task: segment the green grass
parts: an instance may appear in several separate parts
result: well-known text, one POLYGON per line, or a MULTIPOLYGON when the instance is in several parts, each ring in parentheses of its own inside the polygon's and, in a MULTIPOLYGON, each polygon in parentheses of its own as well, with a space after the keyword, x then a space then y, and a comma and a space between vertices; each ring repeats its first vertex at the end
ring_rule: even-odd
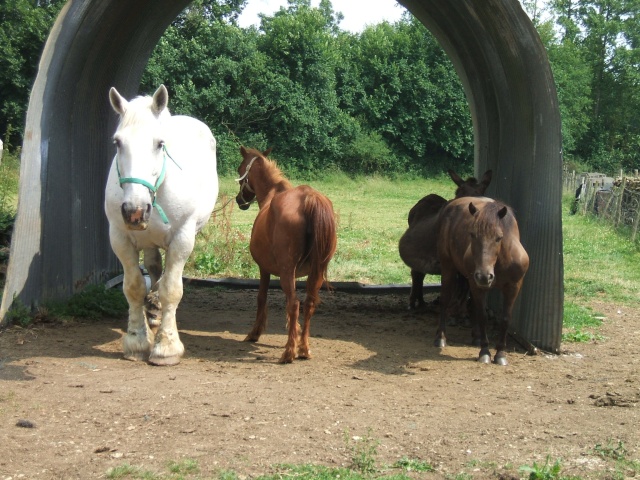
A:
POLYGON ((634 305, 640 297, 640 251, 637 243, 632 242, 629 237, 615 231, 613 227, 594 216, 568 215, 571 196, 566 195, 563 202, 563 244, 565 273, 564 282, 567 299, 583 302, 598 299, 608 302, 615 302, 627 305, 634 305))
POLYGON ((563 321, 564 331, 562 337, 563 342, 584 342, 603 339, 601 335, 597 334, 597 328, 601 326, 604 318, 602 314, 596 313, 589 307, 582 306, 570 301, 565 301, 563 321))
MULTIPOLYGON (((324 193, 332 200, 338 221, 338 248, 329 268, 329 278, 333 281, 351 281, 369 284, 410 283, 409 270, 400 259, 398 253, 398 240, 407 228, 408 210, 427 193, 437 193, 447 198, 453 197, 455 184, 446 176, 430 179, 401 179, 391 180, 379 177, 351 178, 338 173, 331 173, 328 178, 306 182, 293 180, 294 184, 307 183, 324 193)), ((640 251, 638 245, 597 218, 568 214, 571 196, 567 194, 563 200, 563 223, 565 291, 568 300, 579 304, 594 299, 631 305, 640 297, 640 251)), ((242 212, 234 202, 239 187, 233 178, 222 178, 221 183, 221 194, 216 211, 208 225, 197 237, 195 250, 188 263, 185 271, 187 275, 198 277, 218 277, 259 278, 258 270, 248 250, 251 228, 258 210, 257 204, 242 212)), ((439 277, 428 275, 426 282, 439 283, 439 277)))
MULTIPOLYGON (((338 221, 338 248, 329 268, 329 280, 334 281, 351 281, 369 284, 410 283, 409 270, 398 256, 398 240, 407 228, 407 216, 410 209, 419 199, 430 193, 437 193, 447 198, 453 198, 455 185, 447 175, 432 179, 417 179, 391 180, 378 177, 353 178, 337 173, 333 173, 326 179, 310 181, 292 181, 295 185, 307 183, 325 194, 332 200, 338 221)), ((210 222, 198 236, 195 249, 185 269, 186 275, 198 277, 224 277, 259 278, 259 272, 248 250, 251 228, 258 210, 257 204, 242 212, 235 203, 238 185, 233 178, 222 178, 220 182, 220 195, 216 210, 210 222)), ((426 282, 439 282, 439 277, 427 277, 426 282)))
MULTIPOLYGON (((370 284, 410 284, 409 270, 398 256, 398 241, 406 229, 408 210, 427 193, 437 193, 446 198, 452 198, 456 186, 446 174, 430 179, 388 179, 377 176, 352 178, 339 172, 332 171, 311 181, 292 180, 293 184, 307 183, 324 193, 332 200, 338 221, 338 248, 329 268, 329 281, 349 281, 370 284)), ((567 193, 563 198, 564 283, 565 291, 565 332, 563 340, 567 342, 600 340, 598 328, 603 316, 586 307, 595 300, 623 305, 635 305, 640 294, 640 248, 627 237, 595 217, 568 214, 573 197, 567 193)), ((185 268, 185 275, 200 278, 259 278, 258 269, 248 250, 252 225, 258 210, 257 204, 242 212, 234 202, 239 187, 233 176, 220 179, 220 197, 210 222, 196 238, 196 246, 185 268)), ((15 214, 20 161, 18 155, 5 152, 0 169, 0 231, 9 231, 15 214)), ((108 302, 114 301, 114 308, 121 309, 120 299, 107 300, 100 296, 92 306, 91 299, 75 299, 70 308, 77 310, 61 315, 80 316, 93 316, 97 314, 114 314, 108 302)), ((426 282, 439 283, 439 276, 427 276, 426 282)), ((0 246, 0 256, 7 254, 9 248, 0 246)), ((22 312, 16 311, 17 320, 23 321, 22 312)))

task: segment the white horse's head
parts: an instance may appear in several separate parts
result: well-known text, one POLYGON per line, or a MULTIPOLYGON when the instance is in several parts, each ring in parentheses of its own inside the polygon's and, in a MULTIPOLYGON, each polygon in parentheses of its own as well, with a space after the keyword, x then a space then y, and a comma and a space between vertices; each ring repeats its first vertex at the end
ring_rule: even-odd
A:
POLYGON ((138 97, 130 101, 121 96, 115 88, 111 88, 109 94, 110 103, 115 111, 121 118, 113 138, 117 151, 115 161, 119 179, 124 195, 121 210, 124 221, 128 228, 134 230, 146 230, 155 200, 156 191, 164 179, 166 157, 165 156, 163 120, 170 116, 167 106, 168 102, 168 93, 164 85, 160 85, 152 97, 138 97))

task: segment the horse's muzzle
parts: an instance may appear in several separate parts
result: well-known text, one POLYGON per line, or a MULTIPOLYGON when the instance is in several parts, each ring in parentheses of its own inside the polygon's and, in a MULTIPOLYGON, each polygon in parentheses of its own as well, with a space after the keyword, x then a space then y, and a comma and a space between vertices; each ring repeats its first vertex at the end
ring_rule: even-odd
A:
POLYGON ((251 202, 247 202, 241 195, 239 195, 236 197, 236 201, 237 203, 239 208, 244 211, 245 210, 247 210, 250 206, 251 202))
POLYGON ((494 272, 480 272, 476 271, 473 276, 476 284, 480 288, 490 288, 495 278, 494 272))
POLYGON ((148 223, 152 207, 150 203, 145 206, 139 206, 128 203, 123 203, 121 207, 121 211, 126 227, 131 230, 146 230, 148 223))

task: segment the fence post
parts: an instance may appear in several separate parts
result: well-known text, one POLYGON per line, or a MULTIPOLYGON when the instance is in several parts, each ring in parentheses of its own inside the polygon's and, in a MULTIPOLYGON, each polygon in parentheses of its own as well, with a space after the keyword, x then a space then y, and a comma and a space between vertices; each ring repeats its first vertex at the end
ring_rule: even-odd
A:
POLYGON ((640 222, 640 196, 639 192, 634 191, 630 189, 630 194, 634 200, 633 202, 635 210, 635 213, 633 221, 632 232, 631 238, 632 242, 635 242, 640 222))
POLYGON ((626 183, 626 177, 622 176, 620 195, 617 206, 616 210, 615 223, 615 227, 618 228, 620 222, 622 211, 622 207, 624 194, 626 183))

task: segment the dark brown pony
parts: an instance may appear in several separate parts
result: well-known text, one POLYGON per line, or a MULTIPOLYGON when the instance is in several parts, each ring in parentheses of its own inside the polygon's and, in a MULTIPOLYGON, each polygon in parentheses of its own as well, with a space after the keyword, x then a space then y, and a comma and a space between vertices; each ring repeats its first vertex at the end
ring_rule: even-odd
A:
POLYGON ((529 265, 529 256, 521 244, 517 222, 511 208, 500 202, 484 197, 464 197, 453 200, 443 208, 440 215, 437 247, 440 261, 442 286, 441 295, 442 308, 435 344, 438 348, 446 346, 445 330, 447 318, 446 308, 451 302, 456 286, 456 277, 458 273, 467 278, 473 303, 474 323, 480 326, 480 351, 478 362, 490 363, 491 359, 487 330, 486 295, 491 288, 501 290, 503 297, 503 310, 499 326, 500 332, 496 347, 497 351, 493 362, 500 365, 507 365, 505 349, 508 327, 511 320, 513 306, 520 290, 529 265))
POLYGON ((259 210, 253 226, 250 243, 250 251, 260 270, 260 281, 256 321, 245 341, 257 342, 265 330, 267 321, 267 293, 271 275, 279 276, 282 289, 286 296, 286 311, 288 338, 280 363, 291 363, 296 358, 311 358, 309 346, 310 320, 319 302, 319 289, 326 280, 328 264, 335 253, 337 242, 335 217, 331 200, 306 184, 295 187, 286 179, 275 163, 267 158, 271 149, 261 152, 255 149, 239 147, 243 159, 238 169, 240 186, 236 201, 241 209, 246 210, 255 199, 258 203, 259 210), (301 332, 298 320, 300 303, 296 291, 296 278, 307 276, 304 306, 304 325, 301 332))
MULTIPOLYGON (((447 204, 447 200, 436 194, 429 194, 417 202, 409 212, 408 219, 409 227, 399 241, 399 254, 403 261, 411 270, 412 284, 409 301, 409 308, 413 309, 424 306, 423 283, 426 274, 440 275, 440 267, 437 254, 437 221, 440 210, 447 204)), ((480 181, 473 177, 464 180, 453 171, 448 169, 449 175, 458 187, 455 193, 455 198, 466 196, 482 196, 491 182, 492 170, 487 170, 480 181)), ((468 291, 463 285, 459 295, 466 298, 468 291)))

